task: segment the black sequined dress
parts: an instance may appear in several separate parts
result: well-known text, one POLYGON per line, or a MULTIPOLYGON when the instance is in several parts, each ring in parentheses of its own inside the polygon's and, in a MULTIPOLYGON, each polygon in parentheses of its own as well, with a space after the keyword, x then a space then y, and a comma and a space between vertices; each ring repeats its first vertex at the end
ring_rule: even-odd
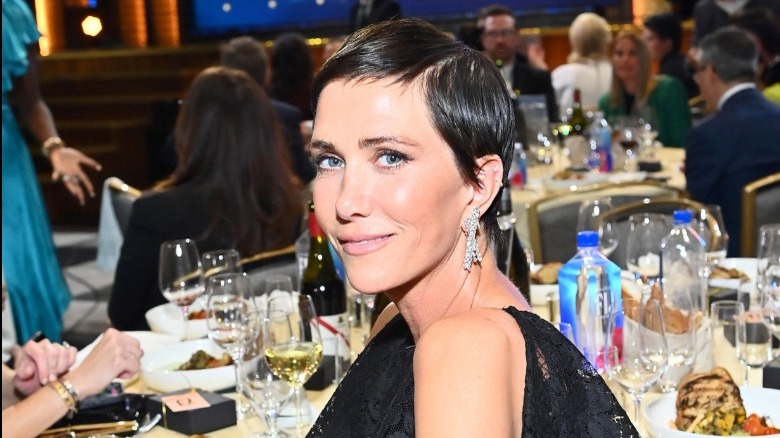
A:
MULTIPOLYGON (((523 416, 523 437, 639 437, 638 433, 602 378, 573 344, 551 325, 534 314, 509 307, 504 310, 515 319, 525 339, 527 360, 523 416)), ((415 344, 408 326, 400 315, 389 322, 357 358, 310 431, 307 437, 411 437, 415 435, 413 358, 415 344)))

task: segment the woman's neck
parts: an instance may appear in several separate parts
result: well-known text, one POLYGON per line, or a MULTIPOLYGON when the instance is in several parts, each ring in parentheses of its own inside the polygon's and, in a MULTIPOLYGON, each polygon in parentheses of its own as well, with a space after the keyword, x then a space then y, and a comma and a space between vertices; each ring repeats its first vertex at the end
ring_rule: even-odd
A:
POLYGON ((636 95, 637 86, 636 81, 637 80, 633 78, 631 79, 622 81, 623 87, 625 92, 630 95, 636 95))

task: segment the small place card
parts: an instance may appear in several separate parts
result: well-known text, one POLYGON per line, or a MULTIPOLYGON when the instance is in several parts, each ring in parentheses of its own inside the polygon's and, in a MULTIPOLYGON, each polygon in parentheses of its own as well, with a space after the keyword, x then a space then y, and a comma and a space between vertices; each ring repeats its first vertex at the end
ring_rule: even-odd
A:
POLYGON ((198 392, 192 391, 184 393, 162 397, 161 400, 170 411, 175 412, 186 411, 210 407, 210 405, 198 392))

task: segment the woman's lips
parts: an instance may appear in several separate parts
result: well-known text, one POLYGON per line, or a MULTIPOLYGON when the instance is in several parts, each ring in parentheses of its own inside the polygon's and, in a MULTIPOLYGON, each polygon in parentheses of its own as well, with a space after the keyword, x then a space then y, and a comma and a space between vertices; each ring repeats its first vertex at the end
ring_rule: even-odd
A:
POLYGON ((391 236, 389 235, 382 235, 378 236, 364 236, 344 238, 339 238, 339 241, 346 254, 353 256, 359 256, 368 254, 378 250, 387 244, 391 236))

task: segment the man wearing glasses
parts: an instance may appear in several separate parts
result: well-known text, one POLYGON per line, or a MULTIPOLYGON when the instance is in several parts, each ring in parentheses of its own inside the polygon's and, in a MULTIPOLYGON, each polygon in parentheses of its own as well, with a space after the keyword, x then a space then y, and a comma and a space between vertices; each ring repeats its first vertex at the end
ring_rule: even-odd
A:
POLYGON ((517 31, 514 14, 510 8, 500 5, 490 5, 481 10, 477 27, 482 29, 480 40, 486 55, 495 62, 502 74, 509 90, 516 95, 545 95, 547 104, 549 121, 559 121, 559 116, 555 94, 549 72, 532 66, 527 58, 519 52, 520 40, 517 31))
POLYGON ((702 40, 698 50, 698 69, 694 77, 698 83, 706 105, 705 112, 715 111, 689 131, 686 141, 686 154, 685 171, 688 190, 694 200, 707 204, 719 204, 723 212, 725 227, 730 237, 729 241, 728 256, 733 258, 739 254, 741 225, 741 200, 743 187, 750 182, 779 171, 780 165, 780 106, 768 101, 755 86, 756 71, 758 64, 757 51, 754 42, 746 32, 734 27, 727 27, 716 31, 702 40))

